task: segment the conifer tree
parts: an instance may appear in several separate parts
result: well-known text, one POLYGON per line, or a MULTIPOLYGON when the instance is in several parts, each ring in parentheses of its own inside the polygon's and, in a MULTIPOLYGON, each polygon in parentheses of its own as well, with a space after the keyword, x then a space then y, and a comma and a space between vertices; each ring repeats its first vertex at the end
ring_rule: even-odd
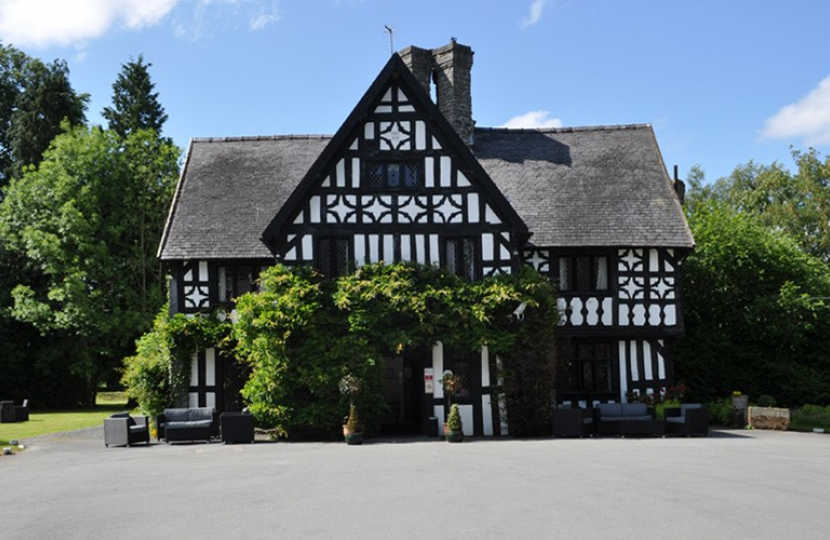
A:
POLYGON ((24 82, 25 88, 16 98, 8 132, 10 143, 12 163, 9 176, 16 178, 21 177, 25 166, 39 164, 45 152, 56 135, 62 132, 62 122, 66 119, 71 127, 85 123, 85 112, 88 95, 75 93, 69 80, 69 68, 64 60, 56 60, 49 64, 45 64, 34 58, 30 63, 24 82))
POLYGON ((153 92, 155 84, 151 80, 148 69, 153 64, 144 62, 143 55, 139 55, 137 60, 132 59, 126 64, 122 64, 122 69, 113 85, 113 107, 105 107, 102 114, 109 124, 109 129, 113 130, 123 137, 142 129, 151 129, 160 134, 164 123, 168 117, 158 100, 158 92, 153 92))

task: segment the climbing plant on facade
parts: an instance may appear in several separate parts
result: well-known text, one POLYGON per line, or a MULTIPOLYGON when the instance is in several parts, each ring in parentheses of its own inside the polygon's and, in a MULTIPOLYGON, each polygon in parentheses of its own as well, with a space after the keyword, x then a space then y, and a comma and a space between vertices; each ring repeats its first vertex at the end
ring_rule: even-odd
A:
POLYGON ((238 357, 252 367, 252 375, 242 392, 260 421, 277 429, 283 436, 297 431, 335 432, 342 422, 342 415, 348 404, 338 389, 338 383, 347 373, 360 378, 363 386, 358 405, 361 417, 368 427, 377 426, 386 409, 382 380, 383 358, 410 348, 430 346, 439 341, 451 348, 474 351, 486 344, 494 355, 501 355, 500 375, 504 378, 508 412, 521 434, 531 434, 517 415, 548 409, 554 386, 554 331, 558 318, 554 288, 549 281, 528 267, 512 275, 469 282, 436 267, 408 263, 367 265, 335 281, 326 281, 315 271, 277 266, 263 273, 260 292, 244 295, 237 301, 238 321, 234 326, 238 357), (528 305, 522 323, 511 314, 521 301, 528 305), (515 407, 528 399, 525 392, 533 392, 533 407, 515 407), (544 376, 544 381, 531 381, 535 376, 544 376))
POLYGON ((152 330, 136 341, 136 355, 125 359, 122 381, 129 397, 137 401, 141 411, 154 419, 165 408, 174 406, 187 395, 188 383, 190 379, 191 358, 199 350, 226 344, 230 334, 231 323, 222 321, 214 314, 198 314, 189 318, 182 314, 170 316, 165 307, 155 319, 152 330))

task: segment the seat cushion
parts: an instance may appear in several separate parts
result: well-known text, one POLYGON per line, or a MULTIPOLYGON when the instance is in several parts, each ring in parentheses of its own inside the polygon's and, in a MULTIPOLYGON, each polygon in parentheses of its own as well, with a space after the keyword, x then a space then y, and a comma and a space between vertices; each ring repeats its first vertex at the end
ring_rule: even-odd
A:
POLYGON ((621 414, 626 417, 644 416, 648 416, 648 409, 646 404, 642 403, 629 403, 625 404, 622 404, 622 410, 621 414))
POLYGON ((618 419, 618 417, 622 415, 622 405, 614 403, 601 403, 596 406, 599 410, 601 419, 618 419))
POLYGON ((693 410, 700 409, 702 408, 702 404, 697 403, 695 404, 681 404, 680 409, 681 416, 684 417, 687 410, 693 410))
POLYGON ((197 408, 191 408, 187 409, 188 413, 187 421, 208 421, 209 423, 213 421, 213 414, 214 412, 212 408, 204 407, 197 408))
POLYGON ((164 415, 167 422, 181 422, 189 420, 189 409, 185 408, 173 408, 164 410, 164 415))
POLYGON ((184 428, 186 429, 191 428, 210 428, 212 424, 212 420, 196 420, 192 421, 185 421, 167 422, 166 425, 167 428, 179 429, 184 428))

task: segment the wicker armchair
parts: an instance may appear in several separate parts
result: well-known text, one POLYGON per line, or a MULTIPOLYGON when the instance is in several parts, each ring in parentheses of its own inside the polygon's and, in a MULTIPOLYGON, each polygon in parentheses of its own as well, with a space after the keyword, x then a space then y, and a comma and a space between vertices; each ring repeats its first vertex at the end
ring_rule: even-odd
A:
POLYGON ((683 404, 679 407, 665 408, 665 426, 667 435, 672 434, 684 435, 688 437, 695 435, 707 436, 709 432, 709 415, 707 410, 700 404, 683 404))
POLYGON ((594 433, 594 426, 592 409, 572 408, 564 407, 552 409, 552 433, 553 437, 581 437, 592 436, 594 433))
POLYGON ((114 414, 109 418, 104 419, 105 446, 130 446, 134 444, 142 442, 148 445, 150 437, 148 416, 143 416, 131 417, 128 412, 114 414))
POLYGON ((28 399, 24 399, 21 405, 15 407, 15 422, 29 421, 29 410, 28 399))

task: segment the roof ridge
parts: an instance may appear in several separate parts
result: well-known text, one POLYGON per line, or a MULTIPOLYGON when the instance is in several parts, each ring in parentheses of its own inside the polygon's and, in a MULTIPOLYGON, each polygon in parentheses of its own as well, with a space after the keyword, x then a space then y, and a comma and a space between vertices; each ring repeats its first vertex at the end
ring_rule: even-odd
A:
POLYGON ((497 127, 476 127, 477 130, 492 132, 530 132, 553 133, 583 132, 588 131, 615 131, 641 129, 649 129, 653 126, 649 123, 638 123, 636 124, 596 125, 590 126, 583 126, 540 128, 519 128, 497 127))
POLYGON ((249 136, 223 137, 195 137, 190 140, 193 142, 235 142, 258 141, 289 140, 294 140, 329 139, 333 137, 332 135, 320 134, 292 134, 288 135, 249 136))

